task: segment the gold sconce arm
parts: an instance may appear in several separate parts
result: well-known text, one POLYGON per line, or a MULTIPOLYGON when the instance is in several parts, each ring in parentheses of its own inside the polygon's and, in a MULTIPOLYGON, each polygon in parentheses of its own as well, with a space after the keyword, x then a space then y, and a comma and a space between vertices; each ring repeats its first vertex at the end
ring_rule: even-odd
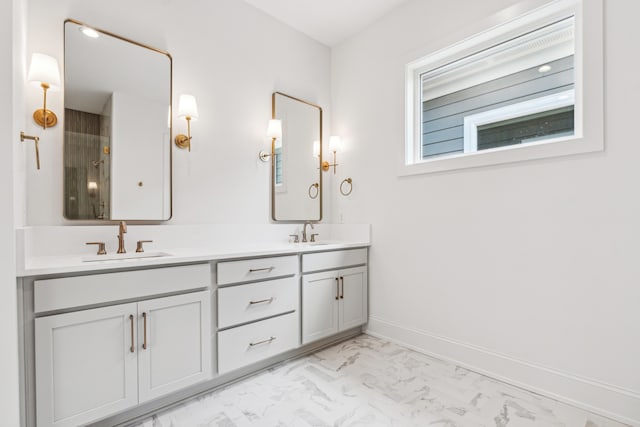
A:
POLYGON ((56 125, 58 120, 56 115, 52 111, 47 109, 47 95, 49 91, 59 90, 61 86, 60 76, 58 62, 54 57, 39 53, 33 53, 32 55, 27 77, 28 81, 41 87, 43 91, 43 107, 34 111, 33 116, 34 121, 45 130, 56 125))
POLYGON ((335 135, 330 137, 329 144, 329 149, 333 154, 333 164, 326 161, 322 161, 322 170, 326 172, 332 167, 334 171, 334 176, 336 174, 338 165, 337 160, 337 151, 341 149, 342 145, 341 138, 335 135))
POLYGON ((179 97, 178 117, 186 119, 188 132, 187 135, 181 134, 176 135, 174 140, 177 147, 182 149, 187 148, 190 153, 191 149, 191 141, 190 124, 192 120, 197 120, 199 116, 196 100, 194 96, 184 94, 179 97))
POLYGON ((333 163, 329 163, 328 161, 323 161, 322 164, 322 170, 326 172, 327 170, 328 172, 332 166, 334 169, 334 174, 336 174, 337 166, 339 165, 337 162, 337 156, 336 151, 333 151, 333 163))
POLYGON ((272 145, 271 143, 272 148, 271 152, 268 152, 264 150, 261 150, 258 155, 259 159, 264 162, 270 161, 269 160, 269 158, 273 155, 275 144, 277 138, 272 138, 272 145))
POLYGON ((272 154, 264 150, 261 150, 258 156, 261 161, 266 162, 268 161, 272 154))
POLYGON ((39 137, 37 136, 26 135, 23 131, 21 131, 20 135, 20 139, 22 143, 26 140, 31 140, 35 142, 36 158, 37 169, 40 170, 39 146, 39 137))
POLYGON ((178 134, 175 138, 175 145, 182 149, 187 148, 190 153, 191 143, 190 127, 191 117, 189 116, 184 117, 187 121, 188 135, 180 134, 178 134))
POLYGON ((271 140, 271 151, 269 152, 262 150, 259 153, 259 159, 264 162, 266 162, 271 158, 275 158, 276 142, 278 139, 282 138, 283 131, 282 130, 282 120, 274 118, 269 121, 267 131, 267 135, 271 140))
POLYGON ((47 92, 50 87, 49 84, 42 82, 41 85, 44 93, 43 98, 43 108, 35 110, 33 114, 33 118, 36 123, 44 129, 55 126, 58 121, 56 114, 52 111, 47 109, 47 92))

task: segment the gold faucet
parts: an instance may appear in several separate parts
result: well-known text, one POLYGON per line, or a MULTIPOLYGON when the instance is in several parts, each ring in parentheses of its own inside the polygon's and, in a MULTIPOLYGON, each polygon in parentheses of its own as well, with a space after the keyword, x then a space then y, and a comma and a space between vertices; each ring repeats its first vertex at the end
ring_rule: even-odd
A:
POLYGON ((118 244, 118 248, 117 253, 120 254, 126 253, 124 242, 124 234, 127 233, 127 229, 126 222, 124 221, 120 221, 119 227, 118 244))
POLYGON ((305 221, 303 228, 302 234, 303 238, 302 237, 302 242, 305 243, 307 242, 307 225, 310 225, 312 230, 313 228, 314 230, 314 224, 309 221, 305 221))

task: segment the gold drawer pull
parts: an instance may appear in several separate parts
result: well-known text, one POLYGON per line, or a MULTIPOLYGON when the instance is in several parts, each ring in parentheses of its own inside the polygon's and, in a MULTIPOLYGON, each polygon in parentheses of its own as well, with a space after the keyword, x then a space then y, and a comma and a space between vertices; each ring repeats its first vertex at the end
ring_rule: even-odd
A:
POLYGON ((274 298, 272 296, 271 298, 260 300, 254 301, 250 301, 249 304, 252 305, 264 303, 270 303, 272 302, 274 298))
POLYGON ((129 316, 131 327, 131 341, 130 352, 133 353, 134 353, 135 349, 134 336, 134 316, 132 315, 129 316))
POLYGON ((252 273, 266 271, 266 272, 270 272, 276 268, 272 266, 270 267, 254 269, 249 269, 249 272, 252 273))
POLYGON ((144 332, 143 343, 142 348, 146 350, 148 348, 147 339, 147 313, 145 312, 142 313, 144 324, 144 328, 143 326, 144 332))
POLYGON ((249 343, 249 346, 252 347, 263 344, 268 343, 270 343, 276 339, 277 338, 272 336, 268 339, 256 342, 253 342, 249 343))

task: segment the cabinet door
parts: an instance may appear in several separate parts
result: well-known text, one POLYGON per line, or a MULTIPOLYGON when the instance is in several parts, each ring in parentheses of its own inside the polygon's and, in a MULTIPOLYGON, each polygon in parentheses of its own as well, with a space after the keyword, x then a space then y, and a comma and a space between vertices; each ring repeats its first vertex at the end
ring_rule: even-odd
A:
POLYGON ((302 295, 302 343, 304 344, 329 336, 338 332, 338 297, 339 287, 338 276, 336 272, 326 272, 322 273, 311 274, 303 276, 302 295))
POLYGON ((58 427, 77 426, 126 409, 138 404, 137 387, 137 350, 132 345, 135 341, 136 303, 131 303, 39 318, 35 320, 36 398, 37 423, 39 427, 54 426, 58 427))
POLYGON ((210 291, 193 293, 149 300, 138 303, 138 323, 139 337, 138 341, 139 363, 139 399, 141 403, 190 385, 211 378, 211 370, 210 297, 210 291))
POLYGON ((344 330, 362 325, 367 322, 367 275, 366 267, 358 267, 340 271, 340 286, 339 313, 339 330, 344 330))

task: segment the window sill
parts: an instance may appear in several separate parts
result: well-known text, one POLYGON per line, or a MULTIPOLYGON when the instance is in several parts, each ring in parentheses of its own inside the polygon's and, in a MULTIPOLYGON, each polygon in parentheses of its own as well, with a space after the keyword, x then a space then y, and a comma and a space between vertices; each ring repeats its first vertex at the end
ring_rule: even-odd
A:
POLYGON ((517 145, 498 148, 469 153, 462 153, 430 159, 411 164, 405 164, 404 159, 398 171, 398 176, 405 176, 434 173, 463 169, 488 166, 509 163, 569 155, 603 151, 604 147, 603 129, 590 133, 591 138, 578 137, 574 136, 554 139, 538 142, 532 142, 525 145, 517 145))

